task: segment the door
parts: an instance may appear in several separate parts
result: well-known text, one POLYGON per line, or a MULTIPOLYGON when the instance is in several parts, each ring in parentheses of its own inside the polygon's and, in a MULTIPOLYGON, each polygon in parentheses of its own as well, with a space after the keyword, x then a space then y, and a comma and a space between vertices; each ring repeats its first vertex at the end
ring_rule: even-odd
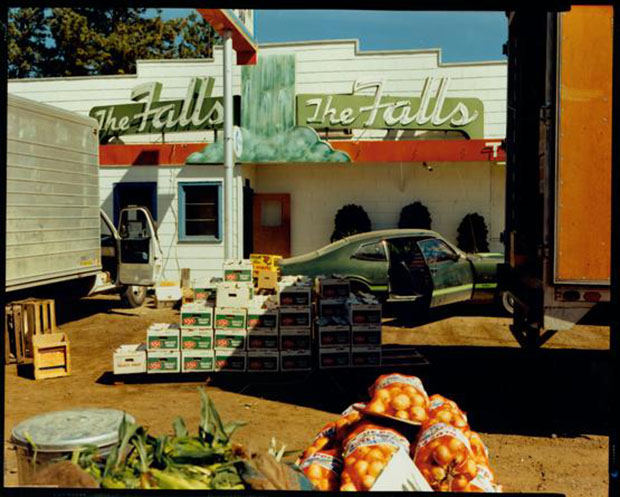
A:
POLYGON ((431 306, 432 307, 469 300, 473 291, 473 274, 471 264, 466 257, 458 253, 445 242, 436 238, 429 238, 417 242, 430 272, 433 283, 431 306))
POLYGON ((141 207, 132 207, 121 210, 118 231, 120 237, 119 282, 124 285, 151 286, 155 284, 161 274, 163 257, 153 220, 148 209, 141 207))
POLYGON ((253 249, 255 253, 280 255, 285 258, 290 256, 290 194, 259 194, 255 193, 253 196, 253 223, 254 227, 253 240, 253 249))
POLYGON ((243 189, 243 211, 244 215, 243 236, 244 243, 243 252, 243 257, 247 259, 251 256, 249 255, 254 252, 253 245, 253 225, 254 221, 253 216, 253 203, 254 191, 249 184, 247 179, 243 189))
POLYGON ((114 224, 118 227, 119 215, 122 209, 129 207, 144 207, 148 209, 153 220, 157 222, 157 182, 123 182, 114 184, 114 224))
POLYGON ((389 277, 390 297, 394 299, 402 299, 407 297, 412 300, 425 299, 429 301, 433 290, 433 284, 431 276, 422 253, 417 243, 417 238, 408 237, 387 240, 387 244, 389 257, 389 277))

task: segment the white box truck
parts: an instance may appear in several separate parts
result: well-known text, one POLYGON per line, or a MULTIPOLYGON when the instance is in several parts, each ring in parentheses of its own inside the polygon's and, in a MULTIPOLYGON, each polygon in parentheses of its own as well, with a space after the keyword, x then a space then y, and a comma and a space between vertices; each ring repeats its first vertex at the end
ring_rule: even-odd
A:
POLYGON ((148 209, 137 207, 125 209, 121 212, 118 230, 100 208, 99 190, 98 125, 94 119, 9 94, 7 101, 7 163, 6 228, 6 275, 5 286, 9 301, 26 294, 46 293, 60 296, 64 293, 80 296, 107 291, 118 290, 128 305, 136 307, 142 304, 146 295, 146 288, 155 284, 162 268, 162 256, 154 223, 148 209))

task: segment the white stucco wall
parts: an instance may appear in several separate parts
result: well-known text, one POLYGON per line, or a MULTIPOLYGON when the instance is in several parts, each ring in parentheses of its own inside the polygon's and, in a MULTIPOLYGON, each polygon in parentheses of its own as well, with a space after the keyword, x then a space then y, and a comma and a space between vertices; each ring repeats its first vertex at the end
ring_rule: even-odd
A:
POLYGON ((500 165, 488 163, 429 163, 433 171, 429 171, 420 163, 389 164, 385 162, 349 165, 263 165, 257 168, 256 180, 254 185, 256 193, 291 193, 291 243, 292 255, 299 255, 316 249, 328 243, 334 227, 334 218, 338 209, 348 203, 360 204, 367 211, 374 229, 397 228, 401 207, 418 200, 429 208, 432 219, 432 228, 450 240, 456 243, 458 225, 466 214, 476 212, 485 217, 489 231, 490 250, 503 250, 499 237, 503 227, 505 167, 500 165))

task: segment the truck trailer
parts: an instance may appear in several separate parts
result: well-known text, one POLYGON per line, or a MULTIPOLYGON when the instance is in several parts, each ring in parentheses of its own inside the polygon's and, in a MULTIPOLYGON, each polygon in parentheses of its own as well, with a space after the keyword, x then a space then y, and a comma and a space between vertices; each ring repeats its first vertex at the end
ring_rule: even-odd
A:
POLYGON ((569 329, 595 306, 610 301, 611 246, 612 52, 613 10, 612 6, 572 6, 568 12, 509 12, 509 38, 507 49, 509 69, 506 149, 507 157, 505 264, 500 267, 500 285, 508 291, 514 307, 513 334, 523 347, 541 347, 556 331, 569 329))
POLYGON ((127 208, 121 213, 119 227, 115 228, 100 208, 99 189, 99 156, 98 123, 91 118, 9 94, 7 101, 7 163, 6 238, 6 274, 5 287, 9 301, 17 296, 45 293, 58 296, 64 293, 79 297, 101 292, 118 291, 130 306, 142 305, 147 287, 155 283, 161 270, 162 257, 153 220, 147 208, 127 208))

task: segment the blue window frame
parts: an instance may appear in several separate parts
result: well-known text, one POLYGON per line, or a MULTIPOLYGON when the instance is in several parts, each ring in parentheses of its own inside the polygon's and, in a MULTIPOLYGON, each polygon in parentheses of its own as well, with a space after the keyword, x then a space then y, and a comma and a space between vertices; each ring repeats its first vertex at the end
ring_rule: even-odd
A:
POLYGON ((222 241, 222 182, 183 182, 178 184, 179 210, 179 241, 218 242, 222 241))

